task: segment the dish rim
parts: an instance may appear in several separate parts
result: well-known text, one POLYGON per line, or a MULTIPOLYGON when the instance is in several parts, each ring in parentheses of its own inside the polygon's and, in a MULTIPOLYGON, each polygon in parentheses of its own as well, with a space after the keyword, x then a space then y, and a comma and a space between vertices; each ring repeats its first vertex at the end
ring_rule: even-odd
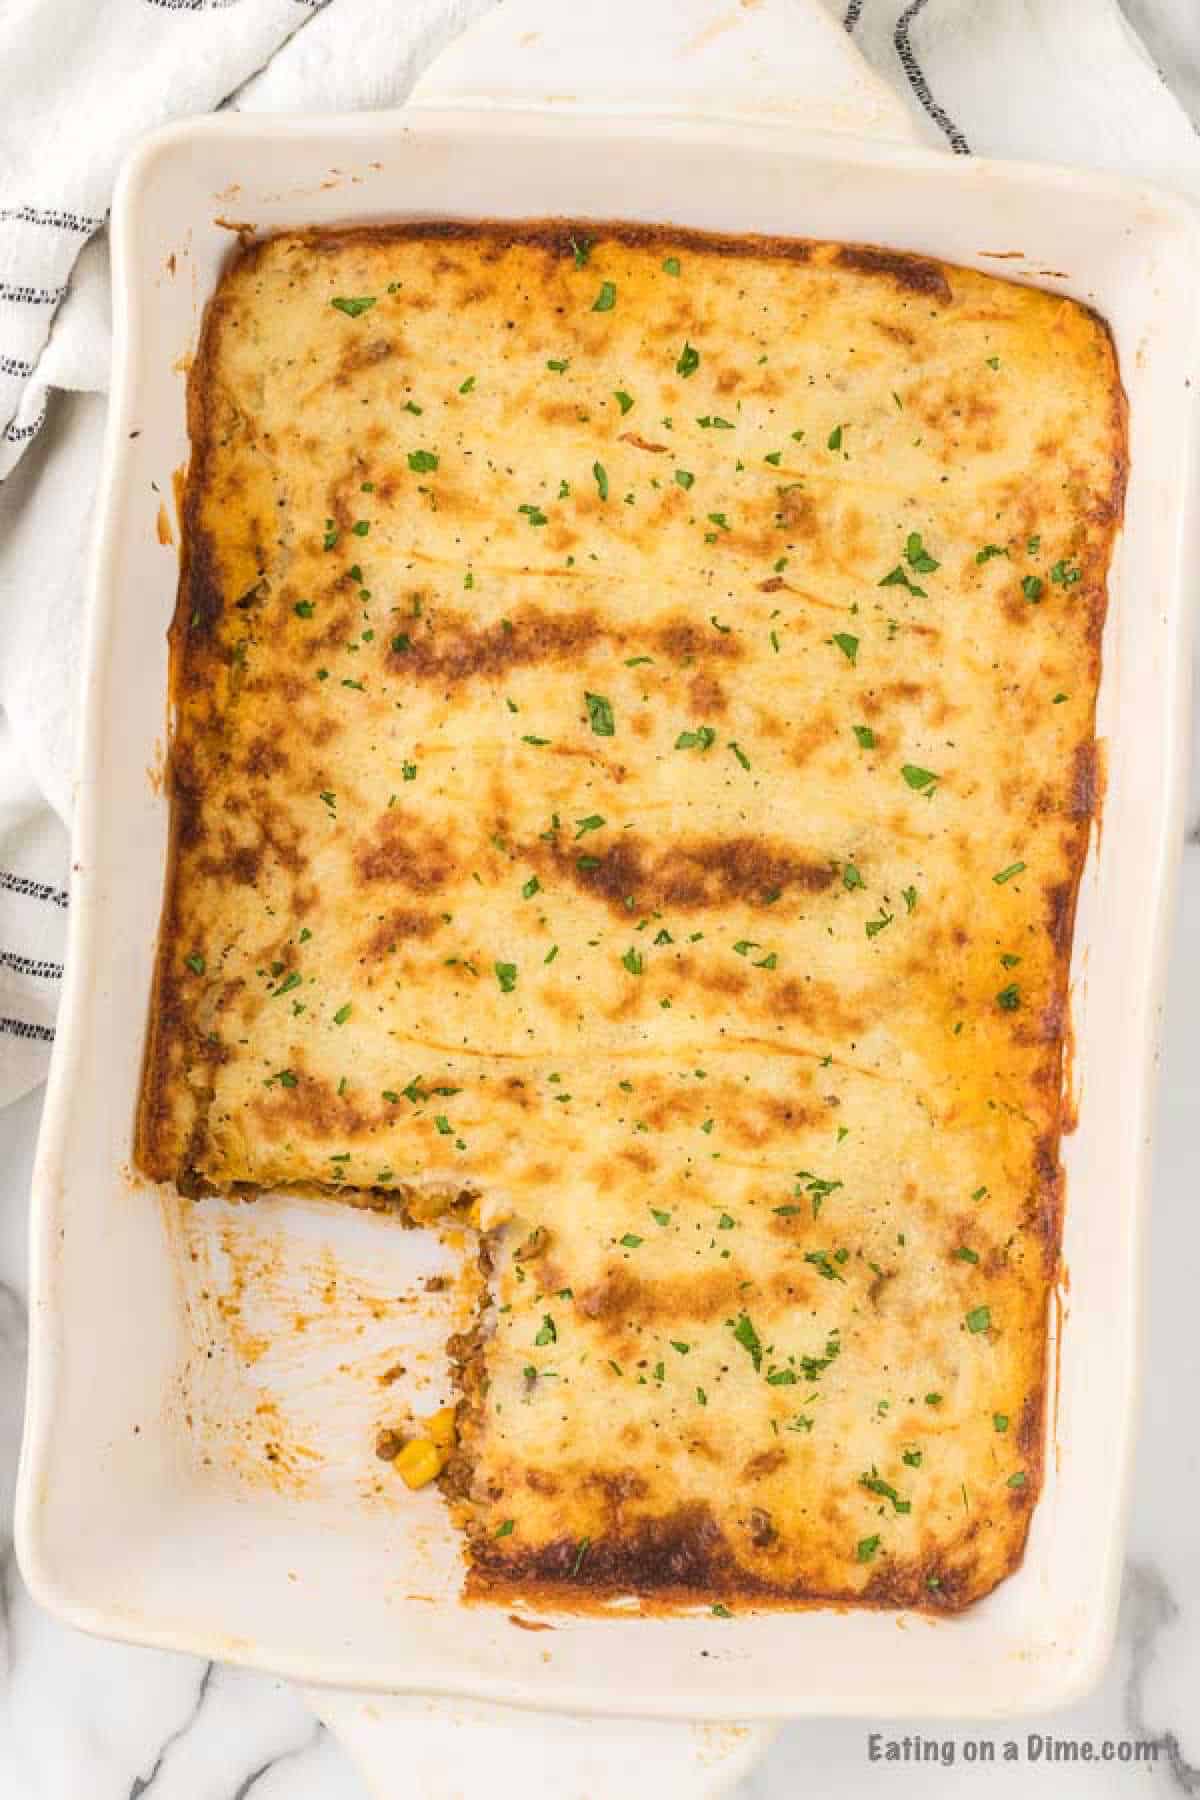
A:
MULTIPOLYGON (((750 124, 742 117, 588 111, 575 118, 541 109, 473 109, 422 105, 415 113, 347 114, 303 118, 232 114, 176 123, 153 131, 131 150, 118 177, 112 212, 114 327, 113 376, 89 560, 82 679, 81 767, 72 840, 67 972, 35 1169, 31 1229, 31 1332, 26 1421, 17 1498, 16 1549, 26 1579, 40 1603, 82 1628, 133 1641, 230 1656, 229 1645, 200 1644, 186 1629, 132 1632, 127 1623, 72 1597, 42 1553, 38 1523, 39 1488, 51 1420, 47 1403, 56 1364, 52 1215, 64 1147, 70 1132, 69 1094, 79 1069, 87 1007, 87 958, 97 950, 90 906, 90 870, 104 810, 95 774, 103 737, 100 673, 116 604, 115 545, 127 508, 128 448, 139 350, 127 325, 131 287, 138 281, 137 216, 142 190, 161 155, 199 140, 377 142, 446 129, 508 135, 526 130, 621 136, 724 136, 732 146, 785 143, 795 155, 823 153, 855 164, 931 172, 947 183, 1003 179, 1060 199, 1083 190, 1128 201, 1148 193, 1190 230, 1192 255, 1200 265, 1200 230, 1195 209, 1179 196, 1124 177, 1045 165, 973 159, 968 164, 923 146, 859 140, 834 132, 801 132, 790 121, 750 124)), ((1148 1132, 1187 772, 1188 605, 1177 557, 1166 634, 1171 661, 1161 699, 1170 722, 1167 784, 1159 812, 1155 869, 1147 908, 1148 1028, 1126 1062, 1138 1074, 1131 1107, 1141 1123, 1131 1241, 1134 1261, 1142 1263, 1149 1166, 1148 1132)), ((1121 1406, 1123 1436, 1118 1516, 1099 1581, 1090 1659, 1034 1704, 1054 1706, 1086 1690, 1103 1671, 1114 1626, 1132 1470, 1132 1399, 1141 1375, 1141 1343, 1135 1343, 1121 1406)), ((312 1683, 346 1684, 343 1675, 324 1673, 320 1658, 298 1657, 286 1670, 312 1683)), ((492 1684, 477 1681, 425 1690, 511 1699, 492 1684)), ((847 1694, 844 1712, 878 1710, 879 1701, 847 1694)), ((241 1660, 280 1670, 279 1658, 250 1651, 241 1660)), ((570 1697, 515 1703, 570 1708, 570 1697)), ((1185 446, 1194 462, 1195 405, 1185 446)), ((363 224, 380 215, 352 211, 346 217, 363 224)), ((1180 509, 1180 537, 1190 509, 1186 494, 1180 509)), ((951 1700, 944 1716, 962 1715, 951 1700)), ((1141 1314, 1141 1285, 1133 1309, 1141 1314)))

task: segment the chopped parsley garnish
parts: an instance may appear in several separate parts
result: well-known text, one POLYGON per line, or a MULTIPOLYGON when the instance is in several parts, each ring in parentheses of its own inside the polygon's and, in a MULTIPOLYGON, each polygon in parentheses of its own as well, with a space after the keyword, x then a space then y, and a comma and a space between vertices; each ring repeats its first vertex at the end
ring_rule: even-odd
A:
POLYGON ((1026 1475, 1024 1471, 1016 1471, 1007 1479, 1007 1485, 1011 1488, 1021 1488, 1025 1486, 1026 1482, 1026 1475))
POLYGON ((768 464, 775 467, 779 467, 782 457, 782 451, 777 451, 768 453, 764 456, 764 461, 768 464))
POLYGON ((697 424, 704 429, 719 429, 730 430, 734 428, 732 422, 716 415, 707 415, 697 418, 697 424))
POLYGON ((1020 993, 1017 984, 1011 983, 995 995, 996 1001, 1002 1010, 1010 1011, 1017 1010, 1020 1006, 1020 993))
POLYGON ((607 501, 609 494, 609 486, 607 473, 603 465, 597 461, 593 465, 593 473, 598 489, 601 501, 607 501))
POLYGON ((975 564, 983 564, 995 557, 1009 557, 1008 547, 990 543, 982 547, 975 555, 975 564))
POLYGON ((543 1315, 541 1326, 535 1336, 534 1341, 536 1347, 543 1347, 557 1342, 557 1331, 552 1315, 543 1315))
POLYGON ((366 520, 357 520, 351 527, 351 533, 361 538, 368 535, 370 528, 370 523, 366 520))
POLYGON ((423 473, 436 471, 439 465, 439 459, 437 454, 421 449, 409 453, 407 458, 409 469, 414 472, 423 473))
POLYGON ((1006 883, 1013 878, 1026 870, 1026 864, 1022 861, 1018 861, 993 875, 992 879, 994 883, 1001 885, 1006 883))
POLYGON ((185 957, 185 963, 198 977, 206 973, 206 962, 204 956, 199 953, 191 953, 185 957))
POLYGON ((665 259, 661 266, 663 271, 674 277, 678 277, 681 272, 681 267, 679 259, 671 255, 665 259))
POLYGON ((925 590, 911 582, 902 565, 897 564, 879 583, 880 587, 902 586, 916 597, 927 597, 925 590))
POLYGON ((694 474, 686 470, 677 468, 674 474, 675 482, 682 488, 686 490, 693 486, 695 478, 694 474))
POLYGON ((616 297, 616 287, 613 282, 606 280, 602 284, 591 310, 595 312, 606 312, 614 309, 616 297))
POLYGON ((739 763, 744 770, 749 771, 751 767, 750 761, 736 741, 730 741, 727 747, 732 750, 739 763))
POLYGON ((575 821, 578 827, 576 834, 576 839, 592 831, 600 829, 605 825, 605 819, 602 815, 593 814, 575 821))
POLYGON ((301 601, 296 603, 293 610, 296 616, 303 618, 311 618, 314 613, 314 606, 312 602, 308 601, 301 601))
POLYGON ((512 1534, 514 1529, 515 1521, 511 1518, 502 1522, 493 1535, 498 1538, 512 1534))
POLYGON ((880 906, 880 917, 865 922, 865 933, 868 939, 873 938, 893 922, 895 915, 888 913, 880 906))
POLYGON ((340 1026, 350 1019, 352 1008, 350 1003, 345 1003, 333 1015, 335 1024, 340 1026))
POLYGON ((615 735, 615 725, 613 709, 610 701, 605 697, 585 691, 584 696, 591 728, 595 735, 610 737, 615 735))
POLYGON ((843 869, 843 883, 846 889, 865 888, 865 884, 858 868, 852 863, 847 863, 843 869))
POLYGON ((859 1540, 856 1549, 856 1560, 861 1563, 871 1562, 879 1548, 881 1540, 877 1534, 859 1540))
POLYGON ((622 966, 632 975, 639 976, 644 972, 644 961, 642 955, 632 945, 624 954, 621 959, 622 966))
POLYGON ((929 789, 938 779, 936 774, 918 766, 909 764, 904 764, 901 770, 903 778, 908 786, 912 789, 918 791, 929 789))
POLYGON ((535 505, 526 503, 518 507, 518 512, 527 516, 529 524, 533 527, 545 526, 548 522, 548 516, 535 505))
POLYGON ((1082 577, 1082 571, 1069 559, 1064 559, 1053 565, 1050 571, 1050 580, 1056 584, 1068 587, 1078 583, 1082 577))
POLYGON ((707 515, 708 520, 723 530, 727 532, 731 529, 728 522, 727 516, 722 512, 712 512, 707 515))
POLYGON ((994 1430, 1000 1434, 1007 1432, 1009 1421, 1009 1416, 996 1411, 993 1415, 993 1422, 994 1430))
POLYGON ((632 408, 634 404, 633 398, 626 392, 622 390, 614 390, 614 398, 617 400, 622 416, 628 413, 632 408))
POLYGON ((905 555, 907 563, 920 574, 934 573, 941 565, 924 548, 921 535, 913 531, 906 540, 905 555))
POLYGON ((828 1252, 822 1251, 805 1253, 805 1262, 815 1267, 822 1278, 832 1281, 844 1282, 844 1278, 833 1265, 828 1252))
POLYGON ((957 1248, 954 1253, 955 1258, 972 1264, 979 1264, 979 1254, 969 1247, 964 1245, 957 1248))
POLYGON ((700 365, 700 353, 686 340, 676 364, 676 371, 681 377, 686 378, 691 376, 700 365))
POLYGON ((974 1334, 979 1334, 988 1330, 991 1324, 991 1318, 989 1306, 981 1305, 970 1310, 965 1316, 965 1322, 969 1331, 974 1334))
POLYGON ((1028 575, 1022 579, 1021 586, 1026 599, 1032 603, 1038 603, 1042 597, 1044 590, 1044 584, 1040 577, 1028 575))
POLYGON ((860 1484, 870 1492, 890 1501, 897 1514, 908 1514, 911 1510, 911 1502, 901 1498, 894 1486, 880 1478, 874 1465, 870 1472, 860 1476, 860 1484))
POLYGON ((530 899, 540 891, 541 885, 538 877, 534 875, 527 880, 523 885, 521 890, 523 898, 530 899))
POLYGON ((439 1135, 452 1135, 453 1129, 446 1115, 440 1114, 435 1116, 435 1125, 439 1135))
POLYGON ((513 991, 517 983, 518 973, 516 964, 495 961, 494 969, 501 991, 508 994, 513 991))
POLYGON ((291 971, 274 991, 273 997, 280 997, 300 986, 302 978, 298 971, 291 971))
POLYGON ((918 897, 916 888, 911 886, 902 889, 902 897, 905 903, 906 912, 911 915, 916 909, 918 897))
POLYGON ((643 1238, 631 1232, 626 1232, 619 1241, 621 1246, 632 1249, 641 1246, 643 1242, 643 1238))
POLYGON ((811 1199, 813 1220, 819 1216, 822 1203, 830 1195, 843 1187, 844 1183, 840 1180, 832 1180, 818 1177, 810 1171, 797 1171, 795 1191, 797 1196, 807 1193, 811 1199))
POLYGON ((860 640, 855 636, 845 633, 838 633, 833 635, 831 642, 841 650, 853 667, 856 663, 857 654, 860 640))
POLYGON ((862 725, 856 725, 852 728, 859 746, 864 749, 872 749, 876 747, 876 736, 870 727, 862 725))
POLYGON ((573 237, 569 240, 573 255, 575 267, 580 268, 586 266, 593 246, 593 241, 585 237, 577 240, 573 237))
POLYGON ((560 374, 565 372, 569 366, 570 359, 548 359, 545 366, 552 371, 560 374))
POLYGON ((827 440, 827 448, 832 451, 836 451, 842 448, 844 426, 840 424, 831 431, 827 440))
POLYGON ((756 1373, 760 1369, 763 1355, 762 1346, 754 1326, 748 1314, 742 1311, 736 1321, 730 1320, 726 1322, 733 1331, 734 1339, 749 1353, 756 1373))
POLYGON ((458 392, 463 395, 469 394, 474 389, 476 382, 476 377, 473 375, 466 378, 460 386, 458 392))
POLYGON ((374 306, 377 297, 371 296, 351 297, 339 296, 331 299, 330 303, 333 308, 352 318, 357 318, 374 306))
POLYGON ((391 648, 393 652, 400 654, 407 653, 412 647, 410 635, 406 633, 399 633, 391 639, 391 648))
POLYGON ((706 726, 702 726, 693 731, 687 730, 681 732, 675 742, 675 750, 698 748, 704 752, 710 748, 716 737, 715 729, 706 726))
POLYGON ((276 1083, 285 1088, 295 1088, 298 1084, 298 1078, 289 1068, 284 1068, 277 1071, 270 1077, 265 1080, 264 1085, 270 1086, 276 1083))
POLYGON ((727 1607, 721 1603, 714 1603, 711 1609, 712 1615, 720 1618, 729 1619, 734 1616, 727 1607))

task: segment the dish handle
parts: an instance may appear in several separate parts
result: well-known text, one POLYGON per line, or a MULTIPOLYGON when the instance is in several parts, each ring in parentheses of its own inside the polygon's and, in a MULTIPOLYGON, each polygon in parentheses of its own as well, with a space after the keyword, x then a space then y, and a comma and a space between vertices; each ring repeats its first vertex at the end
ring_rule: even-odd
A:
POLYGON ((604 0, 604 4, 563 4, 563 0, 506 0, 488 11, 439 54, 411 92, 407 106, 442 109, 502 109, 753 120, 904 144, 924 139, 904 101, 871 69, 842 25, 816 0, 604 0))
POLYGON ((363 1776, 371 1800, 396 1800, 416 1794, 423 1800, 470 1800, 508 1790, 507 1775, 519 1771, 521 1792, 556 1795, 556 1800, 628 1800, 629 1794, 651 1793, 655 1800, 717 1800, 744 1778, 766 1751, 778 1727, 771 1724, 720 1724, 591 1717, 530 1711, 491 1703, 422 1696, 400 1696, 308 1687, 302 1691, 307 1704, 343 1746, 363 1776))

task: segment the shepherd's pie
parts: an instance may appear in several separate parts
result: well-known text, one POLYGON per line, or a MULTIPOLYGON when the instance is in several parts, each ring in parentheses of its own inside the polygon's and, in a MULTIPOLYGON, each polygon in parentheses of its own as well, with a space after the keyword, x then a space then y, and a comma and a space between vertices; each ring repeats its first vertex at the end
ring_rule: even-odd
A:
POLYGON ((1084 305, 994 276, 870 247, 557 220, 286 233, 240 249, 210 304, 192 376, 184 567, 173 637, 172 849, 138 1132, 139 1166, 187 1193, 300 1187, 479 1229, 479 1322, 449 1345, 463 1396, 431 1463, 467 1535, 472 1590, 493 1598, 547 1592, 569 1606, 629 1593, 660 1606, 854 1602, 959 1609, 1017 1565, 1041 1481, 1048 1307, 1059 1251, 1068 972, 1075 900, 1098 790, 1094 719, 1108 564, 1124 496, 1125 407, 1109 331, 1084 305))

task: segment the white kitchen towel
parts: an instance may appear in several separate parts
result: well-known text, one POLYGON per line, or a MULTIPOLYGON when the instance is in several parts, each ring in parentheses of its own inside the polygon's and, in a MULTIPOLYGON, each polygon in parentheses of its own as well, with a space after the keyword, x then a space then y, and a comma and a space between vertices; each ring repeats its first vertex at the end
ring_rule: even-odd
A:
MULTIPOLYGON (((118 160, 133 138, 155 123, 228 104, 248 110, 301 112, 396 106, 444 43, 497 0, 7 0, 0 13, 0 347, 0 498, 0 1105, 32 1086, 45 1072, 61 969, 83 572, 108 375, 107 261, 102 230, 118 160)), ((823 0, 878 72, 906 99, 925 136, 955 152, 1023 156, 1125 170, 1175 186, 1200 199, 1200 139, 1155 63, 1168 70, 1183 101, 1200 106, 1200 15, 1193 0, 1093 0, 823 0)), ((638 55, 638 44, 614 33, 608 81, 638 55)), ((602 9, 606 0, 570 0, 602 9)))

